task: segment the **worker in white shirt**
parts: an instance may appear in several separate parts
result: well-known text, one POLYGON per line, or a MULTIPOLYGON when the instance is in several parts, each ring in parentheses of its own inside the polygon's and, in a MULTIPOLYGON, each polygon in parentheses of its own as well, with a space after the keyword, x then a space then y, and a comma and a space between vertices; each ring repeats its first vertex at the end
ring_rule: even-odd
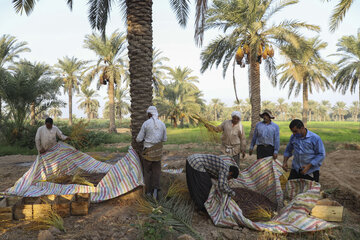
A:
POLYGON ((158 193, 160 189, 161 160, 163 147, 162 142, 165 142, 167 139, 166 131, 166 127, 164 123, 158 119, 158 114, 157 110, 155 106, 150 106, 147 110, 148 117, 149 119, 144 122, 138 135, 136 139, 137 142, 141 142, 144 141, 144 148, 142 153, 144 178, 145 184, 145 192, 147 195, 151 195, 158 200, 158 193))
POLYGON ((57 144, 57 142, 56 135, 59 139, 64 140, 70 140, 70 138, 64 135, 57 127, 53 125, 53 119, 48 117, 45 121, 45 125, 38 128, 35 138, 36 147, 39 153, 42 154, 49 150, 50 149, 57 144))

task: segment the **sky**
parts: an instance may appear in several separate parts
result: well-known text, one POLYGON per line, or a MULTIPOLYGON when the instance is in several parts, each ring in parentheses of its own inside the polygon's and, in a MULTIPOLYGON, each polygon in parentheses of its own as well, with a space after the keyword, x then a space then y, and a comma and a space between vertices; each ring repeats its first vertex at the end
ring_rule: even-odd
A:
MULTIPOLYGON (((65 0, 44 0, 37 2, 35 9, 30 16, 16 14, 11 0, 0 0, 0 35, 7 34, 14 36, 20 41, 26 41, 31 51, 20 56, 31 61, 43 62, 52 65, 65 56, 75 57, 85 60, 96 60, 96 56, 90 50, 83 48, 84 36, 93 32, 88 21, 88 6, 86 0, 74 0, 73 11, 69 10, 65 0)), ((213 39, 222 32, 215 30, 205 33, 203 47, 196 46, 194 39, 194 1, 191 1, 191 14, 186 28, 180 27, 172 10, 168 0, 153 0, 153 46, 163 52, 163 56, 167 57, 171 60, 166 64, 171 67, 188 67, 193 70, 193 75, 200 77, 198 87, 203 93, 203 97, 208 103, 214 98, 218 98, 228 106, 232 106, 235 100, 232 77, 230 70, 223 79, 221 66, 217 70, 215 66, 204 73, 200 73, 201 64, 200 55, 202 49, 213 39)), ((328 47, 321 53, 323 57, 335 63, 336 58, 328 55, 336 53, 336 43, 343 35, 356 35, 360 26, 360 1, 355 1, 335 33, 330 33, 328 29, 330 16, 333 9, 338 0, 327 2, 320 0, 302 0, 297 4, 285 8, 273 18, 271 22, 278 23, 285 19, 296 19, 311 24, 321 26, 320 38, 328 43, 328 47)), ((281 89, 272 86, 264 71, 261 65, 261 101, 268 100, 275 102, 280 97, 285 98, 287 102, 302 101, 301 94, 297 97, 292 96, 288 99, 288 88, 281 89)), ((332 91, 318 92, 309 95, 309 99, 318 101, 328 100, 333 104, 338 101, 344 101, 349 107, 353 101, 358 101, 359 92, 352 94, 348 93, 344 95, 332 91)), ((126 32, 125 22, 120 13, 119 5, 113 4, 110 21, 107 27, 107 35, 116 30, 126 32)), ((239 98, 244 100, 249 97, 247 68, 240 69, 236 68, 237 89, 239 98)), ((107 100, 106 85, 99 90, 99 98, 101 108, 99 112, 101 117, 104 105, 107 100)), ((78 109, 77 98, 76 96, 73 100, 73 113, 78 117, 85 117, 83 111, 78 109)), ((68 110, 65 106, 62 117, 68 117, 68 110)), ((68 96, 62 93, 60 98, 67 102, 68 96)), ((275 50, 275 60, 280 60, 279 55, 275 50)), ((306 33, 307 36, 315 36, 316 34, 306 33)), ((96 89, 95 82, 91 87, 96 89)))

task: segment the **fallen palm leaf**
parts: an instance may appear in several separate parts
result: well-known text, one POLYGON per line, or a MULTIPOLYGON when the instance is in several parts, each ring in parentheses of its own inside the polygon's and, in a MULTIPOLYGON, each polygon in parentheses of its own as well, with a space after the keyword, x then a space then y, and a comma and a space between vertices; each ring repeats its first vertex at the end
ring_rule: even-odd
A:
POLYGON ((172 182, 171 185, 170 185, 165 197, 185 197, 185 196, 188 192, 188 190, 187 185, 179 180, 176 180, 172 182))

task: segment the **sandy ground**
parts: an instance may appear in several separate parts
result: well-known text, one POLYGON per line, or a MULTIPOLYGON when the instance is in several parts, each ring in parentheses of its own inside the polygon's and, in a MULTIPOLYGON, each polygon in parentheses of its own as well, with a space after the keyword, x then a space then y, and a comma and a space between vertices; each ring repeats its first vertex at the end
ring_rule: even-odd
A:
MULTIPOLYGON (((120 197, 98 204, 92 204, 89 211, 89 215, 81 217, 72 216, 64 219, 66 231, 65 233, 54 234, 55 239, 87 239, 91 240, 110 239, 137 239, 139 235, 139 230, 133 225, 140 221, 144 221, 144 217, 140 216, 134 209, 133 202, 123 201, 120 197)), ((360 195, 360 174, 360 150, 339 150, 328 154, 321 169, 320 181, 323 190, 329 194, 329 197, 336 200, 345 206, 344 222, 340 224, 345 229, 360 229, 360 203, 359 199, 360 195)), ((266 239, 266 234, 253 231, 246 228, 228 229, 219 228, 215 227, 210 219, 207 215, 195 211, 193 218, 193 227, 201 234, 204 239, 266 239)), ((25 173, 37 156, 30 156, 15 155, 0 157, 0 192, 13 185, 15 181, 25 173)), ((165 150, 165 155, 163 161, 164 168, 185 168, 185 163, 186 157, 197 152, 201 152, 202 147, 195 144, 187 144, 185 145, 166 145, 165 150)), ((0 226, 0 239, 37 239, 39 231, 26 229, 28 222, 20 221, 14 221, 11 227, 3 229, 0 226)), ((251 156, 246 156, 239 167, 244 168, 250 164, 255 160, 255 155, 251 156)), ((170 178, 174 178, 174 175, 168 174, 162 174, 162 184, 166 184, 170 178)), ((288 235, 287 239, 303 239, 304 235, 288 235)), ((175 176, 180 180, 185 181, 185 173, 175 176)), ((117 159, 125 154, 118 154, 111 157, 117 159)), ((219 153, 219 149, 215 147, 213 150, 214 154, 219 153)), ((311 235, 310 239, 323 239, 321 238, 314 238, 315 235, 311 235)), ((96 153, 97 155, 101 154, 105 156, 105 153, 96 153)), ((275 239, 271 235, 269 239, 275 239)), ((211 150, 207 148, 207 153, 211 150)), ((282 160, 282 155, 278 158, 282 160)), ((309 238, 305 235, 305 239, 309 238)))

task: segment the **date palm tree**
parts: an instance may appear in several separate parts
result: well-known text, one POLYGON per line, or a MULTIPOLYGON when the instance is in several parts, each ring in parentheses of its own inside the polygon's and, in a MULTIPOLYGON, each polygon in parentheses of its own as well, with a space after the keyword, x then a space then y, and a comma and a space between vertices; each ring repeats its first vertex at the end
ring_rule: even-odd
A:
POLYGON ((277 101, 276 106, 280 115, 281 115, 281 120, 286 120, 287 111, 289 106, 287 105, 289 104, 285 103, 285 99, 283 98, 278 98, 277 101))
MULTIPOLYGON (((128 114, 129 112, 130 105, 129 104, 126 100, 128 100, 128 89, 124 88, 118 88, 116 89, 115 98, 115 104, 114 102, 115 108, 115 115, 119 120, 119 124, 120 126, 124 115, 128 114)), ((103 116, 104 114, 104 118, 109 117, 109 102, 107 102, 106 101, 103 116)))
MULTIPOLYGON (((153 39, 152 34, 152 0, 89 0, 89 20, 92 28, 100 31, 105 39, 105 30, 110 13, 112 4, 117 2, 126 14, 128 45, 129 69, 131 82, 130 86, 131 108, 131 123, 132 145, 136 150, 140 151, 141 145, 135 140, 143 122, 146 121, 146 108, 152 104, 152 85, 153 81, 152 74, 152 58, 153 48, 152 43, 153 39)), ((195 28, 195 39, 196 43, 201 44, 203 40, 204 24, 205 19, 204 16, 207 9, 207 4, 208 0, 195 0, 196 5, 195 28)), ((189 0, 170 0, 171 7, 175 13, 180 25, 185 27, 189 16, 189 0)), ((27 14, 31 13, 35 4, 35 0, 13 0, 15 11, 20 12, 24 11, 27 14)), ((67 4, 72 8, 72 0, 66 0, 67 4)))
POLYGON ((353 101, 351 106, 349 110, 350 110, 352 117, 355 123, 356 121, 357 123, 359 113, 360 111, 360 102, 358 101, 353 101))
POLYGON ((303 42, 302 51, 300 51, 291 45, 283 45, 280 49, 281 53, 285 58, 285 63, 278 65, 280 80, 279 78, 280 88, 283 88, 288 85, 289 87, 289 98, 294 91, 296 97, 302 89, 303 105, 302 121, 306 127, 309 109, 308 104, 308 94, 313 92, 314 87, 318 92, 319 88, 323 91, 332 87, 329 79, 335 71, 335 66, 321 57, 320 54, 320 50, 324 49, 328 44, 316 38, 311 39, 304 39, 303 42))
MULTIPOLYGON (((6 35, 5 34, 1 36, 0 41, 0 69, 6 69, 6 64, 13 63, 18 58, 20 53, 29 52, 30 52, 30 50, 26 45, 28 44, 25 42, 18 42, 18 41, 14 36, 6 35)), ((2 97, 0 94, 0 120, 2 116, 2 97)), ((2 77, 0 75, 0 82, 2 77)))
MULTIPOLYGON (((278 1, 272 0, 214 0, 206 15, 205 30, 212 29, 218 29, 223 31, 226 35, 220 35, 211 42, 201 53, 202 65, 201 71, 203 72, 211 67, 215 64, 217 67, 222 63, 224 78, 230 64, 233 64, 233 74, 236 63, 243 67, 248 63, 249 93, 251 105, 251 126, 250 139, 256 124, 260 119, 259 115, 261 107, 260 80, 260 64, 264 59, 266 73, 274 85, 276 82, 276 70, 273 57, 274 53, 273 46, 279 47, 286 43, 291 44, 295 47, 299 47, 300 38, 297 32, 300 29, 308 29, 318 31, 319 27, 294 20, 284 20, 278 24, 272 24, 272 18, 277 12, 290 5, 297 3, 297 0, 278 1)), ((233 75, 234 86, 235 90, 235 78, 233 75)))
POLYGON ((61 117, 62 113, 62 112, 59 107, 54 107, 50 109, 49 110, 48 112, 49 116, 53 117, 55 120, 59 117, 61 117))
POLYGON ((81 89, 81 93, 77 96, 81 98, 77 102, 81 104, 77 107, 80 109, 84 110, 87 115, 88 119, 91 120, 92 118, 92 110, 94 109, 98 109, 100 105, 98 100, 94 97, 98 97, 100 95, 96 94, 96 91, 91 89, 87 89, 86 86, 82 86, 81 89))
POLYGON ((171 69, 164 63, 169 61, 169 58, 160 55, 163 53, 158 49, 153 50, 153 67, 152 71, 153 77, 153 83, 156 94, 161 96, 164 87, 163 85, 163 81, 166 77, 166 75, 165 71, 169 71, 171 69))
POLYGON ((338 54, 333 55, 341 57, 337 64, 339 66, 339 70, 333 80, 335 85, 336 89, 339 89, 344 95, 349 88, 351 93, 355 93, 357 88, 359 91, 359 102, 360 100, 360 27, 356 36, 350 35, 352 36, 344 36, 339 40, 337 44, 338 48, 338 54))
MULTIPOLYGON (((343 20, 345 16, 347 11, 349 10, 351 6, 354 2, 354 0, 337 0, 338 2, 338 3, 335 7, 330 18, 330 24, 329 28, 331 32, 333 32, 337 29, 339 25, 343 20)), ((332 0, 326 0, 328 2, 332 0)))
POLYGON ((332 109, 333 109, 333 112, 336 117, 337 117, 337 121, 344 121, 344 116, 346 115, 347 111, 346 103, 342 101, 337 101, 339 102, 336 102, 332 109))
POLYGON ((110 122, 109 129, 109 133, 116 133, 115 118, 115 89, 120 86, 123 77, 125 73, 125 61, 124 54, 126 45, 126 36, 122 33, 116 32, 116 31, 104 39, 98 34, 94 33, 85 37, 85 42, 84 46, 89 49, 93 51, 98 57, 97 63, 93 65, 88 69, 88 73, 86 79, 88 85, 94 78, 99 79, 98 86, 102 85, 108 85, 109 113, 110 122))
POLYGON ((73 92, 79 92, 79 85, 83 78, 83 72, 87 63, 86 61, 79 60, 78 58, 65 56, 63 59, 58 59, 58 63, 56 64, 55 65, 56 71, 58 75, 63 81, 64 93, 67 93, 69 98, 68 104, 69 108, 69 119, 68 123, 71 127, 72 123, 72 119, 73 117, 72 110, 72 104, 73 92))

